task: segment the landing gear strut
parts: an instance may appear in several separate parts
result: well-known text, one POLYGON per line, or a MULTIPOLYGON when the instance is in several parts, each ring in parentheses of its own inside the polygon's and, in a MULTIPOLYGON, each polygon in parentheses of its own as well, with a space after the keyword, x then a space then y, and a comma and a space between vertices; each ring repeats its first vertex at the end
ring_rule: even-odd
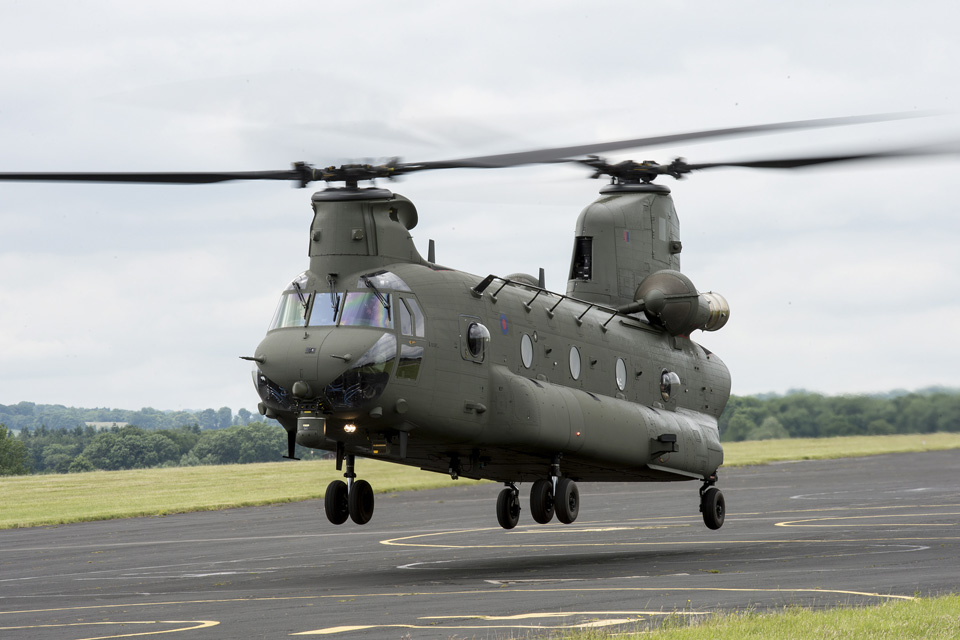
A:
POLYGON ((342 447, 338 447, 337 456, 337 466, 338 470, 342 468, 342 462, 346 461, 346 470, 344 474, 346 481, 334 480, 328 486, 325 494, 324 503, 325 514, 331 523, 337 525, 343 524, 348 517, 358 524, 366 524, 372 517, 374 509, 374 494, 371 486, 366 480, 356 480, 355 465, 355 457, 351 454, 344 455, 342 447))
POLYGON ((702 514, 705 525, 712 530, 717 530, 723 525, 725 517, 725 501, 722 493, 715 485, 718 477, 714 474, 705 479, 700 491, 701 502, 700 503, 700 510, 702 514))

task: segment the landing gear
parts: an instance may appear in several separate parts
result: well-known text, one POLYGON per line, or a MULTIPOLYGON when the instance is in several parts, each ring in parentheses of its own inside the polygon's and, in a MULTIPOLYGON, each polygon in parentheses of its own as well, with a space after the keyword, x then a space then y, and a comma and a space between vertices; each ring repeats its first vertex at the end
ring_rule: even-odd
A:
POLYGON ((570 477, 561 477, 560 470, 561 455, 557 454, 552 461, 549 470, 549 479, 541 479, 534 482, 530 494, 530 501, 531 513, 535 521, 541 524, 548 524, 556 514, 558 520, 566 525, 575 521, 579 512, 579 490, 575 482, 570 477))
POLYGON ((520 511, 520 506, 519 491, 513 483, 508 483, 506 487, 500 492, 497 502, 497 518, 500 525, 505 529, 512 529, 518 524, 520 511))
POLYGON ((349 492, 349 514, 351 519, 357 524, 363 525, 367 523, 372 517, 374 509, 374 494, 371 486, 366 480, 359 480, 354 482, 349 492))
POLYGON ((579 491, 575 482, 568 478, 561 478, 557 483, 554 504, 558 520, 565 524, 569 524, 575 521, 578 515, 579 507, 579 491))
POLYGON ((334 480, 327 487, 324 498, 324 508, 326 516, 331 523, 337 525, 343 524, 349 516, 348 488, 346 483, 341 480, 334 480))
POLYGON ((326 517, 332 524, 339 525, 344 523, 348 517, 358 524, 366 524, 372 518, 375 500, 373 490, 370 484, 364 480, 356 480, 354 455, 348 454, 343 456, 342 449, 338 449, 338 471, 342 466, 342 460, 346 461, 345 482, 341 480, 334 480, 328 485, 324 499, 324 509, 326 517))
POLYGON ((555 511, 553 487, 553 483, 549 480, 542 479, 535 481, 531 489, 530 498, 531 513, 535 521, 541 524, 547 524, 552 520, 555 511))
POLYGON ((725 501, 722 492, 715 485, 717 478, 715 474, 704 480, 704 484, 700 490, 701 501, 700 508, 703 518, 705 524, 709 529, 716 530, 721 528, 724 522, 725 516, 725 501))

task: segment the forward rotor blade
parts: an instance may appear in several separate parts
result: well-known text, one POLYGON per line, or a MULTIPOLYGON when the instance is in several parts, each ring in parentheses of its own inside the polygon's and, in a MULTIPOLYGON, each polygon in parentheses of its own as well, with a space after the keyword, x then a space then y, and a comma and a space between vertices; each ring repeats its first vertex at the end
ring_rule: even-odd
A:
POLYGON ((281 180, 285 181, 302 180, 304 176, 300 171, 294 169, 277 171, 221 172, 66 172, 0 173, 0 180, 7 181, 77 182, 162 184, 206 184, 240 180, 281 180))
POLYGON ((533 164, 561 163, 574 161, 578 157, 613 151, 632 149, 682 141, 691 141, 726 136, 762 134, 797 129, 833 127, 930 116, 929 112, 908 112, 794 121, 718 129, 573 146, 560 147, 486 156, 420 163, 405 163, 398 166, 399 173, 431 169, 462 168, 503 168, 533 164))

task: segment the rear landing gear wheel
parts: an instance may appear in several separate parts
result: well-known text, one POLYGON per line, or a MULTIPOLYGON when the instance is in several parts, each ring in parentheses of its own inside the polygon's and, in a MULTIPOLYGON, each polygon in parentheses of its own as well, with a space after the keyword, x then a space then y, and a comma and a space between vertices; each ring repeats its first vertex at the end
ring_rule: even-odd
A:
POLYGON ((705 489, 701 497, 701 502, 700 509, 702 513, 704 521, 707 527, 713 530, 720 529, 724 522, 725 516, 725 501, 722 492, 715 487, 712 486, 705 489))
POLYGON ((371 486, 366 480, 356 480, 353 484, 349 491, 348 501, 350 518, 357 524, 362 525, 367 523, 372 517, 374 509, 374 494, 371 486))
POLYGON ((512 487, 507 487, 502 490, 498 496, 497 505, 497 518, 500 525, 505 529, 512 529, 518 524, 520 511, 520 503, 518 491, 512 487))
POLYGON ((343 524, 349 516, 350 512, 348 498, 348 489, 346 483, 341 480, 334 480, 327 487, 324 498, 324 508, 326 516, 331 523, 337 525, 343 524))
POLYGON ((554 515, 554 499, 552 482, 549 480, 542 479, 537 481, 532 485, 530 497, 531 512, 535 521, 541 524, 545 524, 550 522, 554 515))
POLYGON ((579 507, 579 491, 575 482, 568 478, 562 478, 558 480, 555 501, 555 508, 557 517, 559 521, 565 524, 569 524, 575 521, 578 515, 579 507))

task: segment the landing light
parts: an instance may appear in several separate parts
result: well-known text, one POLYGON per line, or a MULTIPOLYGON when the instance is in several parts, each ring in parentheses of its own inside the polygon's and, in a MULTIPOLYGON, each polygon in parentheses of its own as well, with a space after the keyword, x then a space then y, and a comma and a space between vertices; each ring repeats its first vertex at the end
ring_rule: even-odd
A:
POLYGON ((354 433, 357 429, 356 425, 352 424, 346 424, 344 427, 344 432, 350 434, 354 433))

